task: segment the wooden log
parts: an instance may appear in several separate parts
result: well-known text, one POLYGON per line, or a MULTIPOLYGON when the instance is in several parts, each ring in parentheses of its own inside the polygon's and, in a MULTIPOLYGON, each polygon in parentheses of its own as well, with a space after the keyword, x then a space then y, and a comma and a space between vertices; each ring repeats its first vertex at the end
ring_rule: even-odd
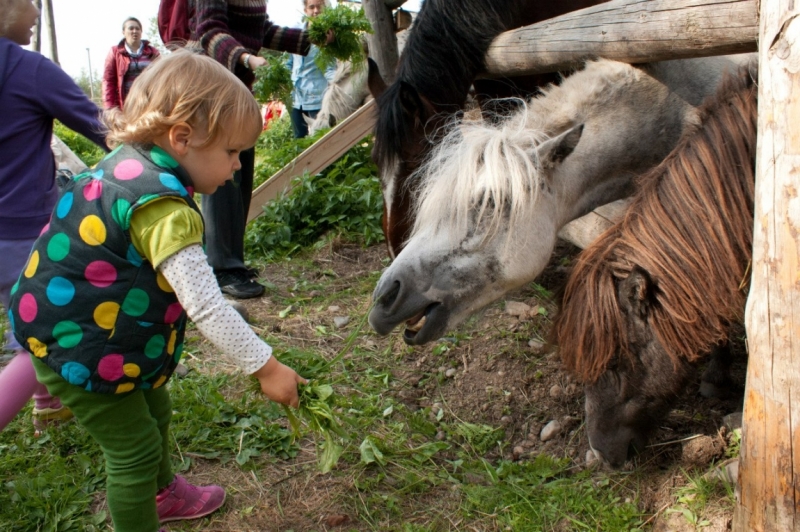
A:
POLYGON ((559 237, 583 249, 587 247, 598 237, 609 228, 621 219, 630 203, 630 199, 626 198, 602 206, 578 219, 574 220, 560 229, 558 233, 559 237))
POLYGON ((514 76, 568 70, 591 58, 600 57, 630 63, 641 63, 675 59, 751 52, 755 51, 758 34, 758 10, 756 0, 613 0, 608 2, 504 33, 495 39, 486 55, 487 77, 514 76))
POLYGON ((263 205, 273 199, 290 186, 292 178, 302 175, 306 172, 313 175, 323 170, 338 159, 354 145, 371 132, 376 120, 376 105, 374 100, 370 100, 358 110, 338 125, 256 189, 252 194, 247 223, 251 221, 263 213, 263 205))
POLYGON ((760 0, 758 145, 756 175, 754 235, 751 284, 745 316, 749 356, 746 386, 738 486, 739 502, 734 515, 733 528, 735 532, 783 532, 800 531, 800 7, 792 0, 760 0))
POLYGON ((377 64, 382 77, 389 85, 395 80, 395 72, 399 57, 397 41, 392 13, 392 9, 387 6, 383 0, 363 0, 362 4, 365 14, 374 29, 372 34, 367 35, 370 56, 377 64))

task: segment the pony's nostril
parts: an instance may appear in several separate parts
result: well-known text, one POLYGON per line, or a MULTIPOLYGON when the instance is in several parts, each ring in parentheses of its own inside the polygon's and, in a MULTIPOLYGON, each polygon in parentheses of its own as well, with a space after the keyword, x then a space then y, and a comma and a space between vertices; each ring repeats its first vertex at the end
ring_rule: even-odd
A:
POLYGON ((395 301, 400 291, 400 281, 396 280, 388 291, 379 296, 377 303, 383 306, 391 307, 395 301))

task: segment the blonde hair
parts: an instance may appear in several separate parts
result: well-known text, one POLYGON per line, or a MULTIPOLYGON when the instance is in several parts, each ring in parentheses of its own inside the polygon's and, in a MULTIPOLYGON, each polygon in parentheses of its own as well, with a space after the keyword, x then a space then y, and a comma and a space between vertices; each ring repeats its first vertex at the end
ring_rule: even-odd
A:
POLYGON ((202 146, 214 145, 222 135, 231 133, 234 129, 239 133, 252 132, 252 139, 256 139, 262 130, 262 120, 258 104, 246 86, 229 71, 213 59, 185 50, 177 50, 171 54, 157 59, 135 80, 124 104, 124 109, 107 111, 103 118, 110 132, 107 138, 109 145, 128 144, 151 144, 174 125, 184 122, 195 128, 206 129, 208 136, 202 146))
POLYGON ((0 37, 5 37, 8 31, 11 27, 18 20, 22 10, 32 3, 31 0, 0 0, 0 11, 3 15, 0 19, 0 37))

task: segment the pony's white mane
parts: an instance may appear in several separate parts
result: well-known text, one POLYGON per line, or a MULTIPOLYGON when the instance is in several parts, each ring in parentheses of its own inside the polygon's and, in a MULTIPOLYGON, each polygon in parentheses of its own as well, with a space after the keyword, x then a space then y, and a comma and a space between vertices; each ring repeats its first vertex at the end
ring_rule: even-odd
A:
POLYGON ((604 60, 588 62, 585 69, 568 77, 558 86, 552 85, 544 89, 542 96, 529 100, 518 111, 496 124, 474 121, 459 122, 454 119, 447 127, 447 132, 409 182, 418 181, 415 224, 411 237, 423 228, 433 228, 452 247, 456 247, 470 230, 483 233, 483 242, 489 242, 502 227, 514 227, 526 211, 536 206, 542 178, 537 148, 543 142, 584 121, 594 108, 608 104, 619 90, 647 75, 627 64, 604 60))
POLYGON ((366 63, 354 69, 352 63, 339 61, 334 76, 323 97, 321 109, 311 127, 311 134, 321 128, 329 126, 329 116, 335 116, 339 122, 359 108, 366 93, 366 63))

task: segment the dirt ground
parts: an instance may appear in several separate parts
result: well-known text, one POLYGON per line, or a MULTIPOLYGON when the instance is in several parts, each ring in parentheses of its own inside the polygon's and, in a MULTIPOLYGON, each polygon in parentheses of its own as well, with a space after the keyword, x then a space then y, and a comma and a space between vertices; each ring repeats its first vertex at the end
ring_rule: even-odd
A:
MULTIPOLYGON (((385 338, 363 333, 358 341, 377 350, 389 348, 402 353, 402 362, 389 369, 393 378, 389 393, 412 409, 427 407, 442 408, 457 419, 476 424, 503 425, 508 445, 486 457, 524 460, 542 453, 571 459, 575 468, 586 467, 588 444, 583 425, 583 395, 581 386, 560 370, 557 350, 545 343, 550 321, 556 310, 552 295, 566 277, 567 265, 579 250, 567 244, 560 244, 550 265, 537 282, 493 305, 439 343, 410 349, 403 344, 398 331, 385 338), (539 436, 543 427, 555 419, 562 426, 555 436, 544 443, 539 436), (435 349, 436 344, 449 346, 445 352, 435 349)), ((233 496, 229 511, 213 520, 208 530, 302 530, 317 529, 367 530, 347 510, 337 506, 337 497, 353 488, 353 477, 316 474, 301 466, 314 460, 313 447, 306 445, 293 463, 279 463, 270 470, 255 473, 198 459, 189 474, 192 480, 223 478, 233 496), (279 509, 274 504, 277 489, 279 509)), ((698 393, 699 373, 696 382, 692 383, 669 416, 661 421, 648 449, 627 467, 636 476, 641 510, 652 517, 646 526, 659 531, 695 529, 679 514, 664 511, 675 503, 674 490, 687 482, 687 471, 705 472, 713 461, 721 459, 728 439, 722 416, 741 409, 741 393, 728 401, 703 399, 698 393)), ((354 245, 333 245, 316 253, 307 271, 282 264, 263 267, 261 279, 271 284, 271 292, 265 297, 244 302, 254 323, 307 345, 319 345, 319 338, 312 333, 317 325, 331 326, 334 314, 347 315, 348 309, 323 308, 300 317, 276 321, 276 316, 283 308, 275 294, 291 294, 300 279, 314 280, 322 269, 334 274, 341 288, 385 267, 385 247, 381 246, 364 249, 354 245)), ((731 517, 728 510, 708 511, 705 516, 710 522, 703 530, 728 530, 731 517)), ((744 383, 743 343, 737 342, 735 374, 744 383)), ((370 301, 350 301, 356 309, 366 309, 370 301)), ((447 496, 436 498, 435 504, 447 504, 447 496)))

